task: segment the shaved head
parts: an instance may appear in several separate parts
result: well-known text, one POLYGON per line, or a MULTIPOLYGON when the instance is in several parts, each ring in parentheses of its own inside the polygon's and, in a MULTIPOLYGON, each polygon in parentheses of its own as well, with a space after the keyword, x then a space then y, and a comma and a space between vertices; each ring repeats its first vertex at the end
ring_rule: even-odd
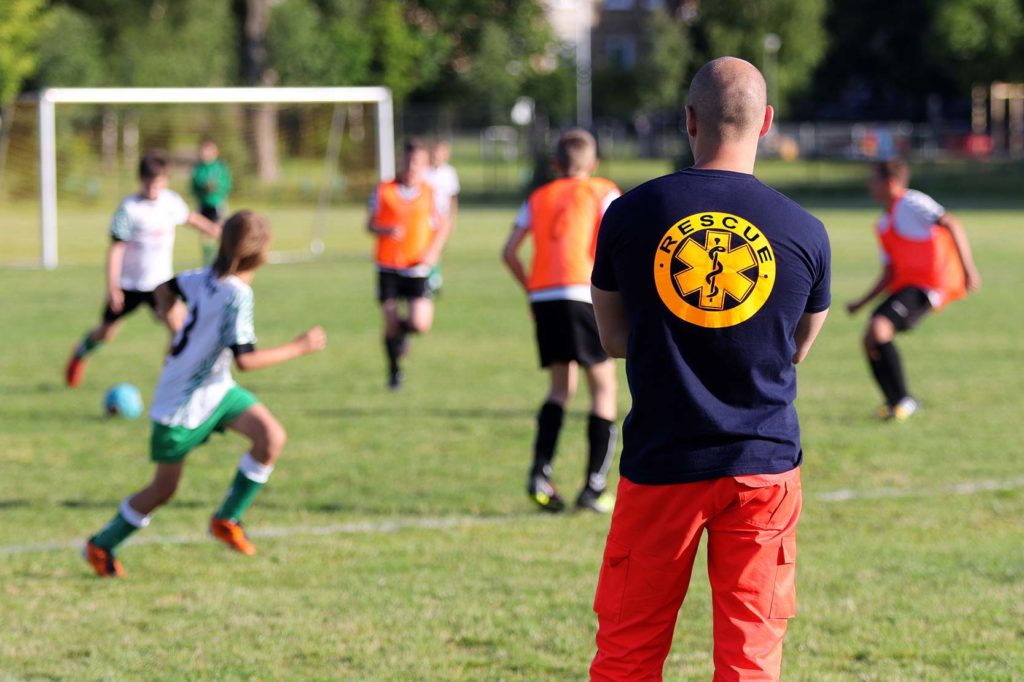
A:
POLYGON ((698 70, 690 85, 687 103, 695 115, 702 133, 713 135, 724 142, 734 141, 759 132, 764 121, 767 99, 765 79, 757 68, 748 62, 734 57, 721 57, 707 63, 698 70))

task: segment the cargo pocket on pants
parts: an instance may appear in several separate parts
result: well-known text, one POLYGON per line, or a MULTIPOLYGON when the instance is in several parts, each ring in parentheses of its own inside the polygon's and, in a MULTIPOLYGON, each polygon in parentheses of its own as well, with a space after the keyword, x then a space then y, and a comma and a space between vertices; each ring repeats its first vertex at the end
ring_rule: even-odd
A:
POLYGON ((606 545, 599 578, 593 609, 600 617, 616 622, 620 619, 629 570, 630 558, 630 548, 609 538, 606 545))
POLYGON ((783 537, 778 554, 777 569, 773 596, 769 614, 770 619, 786 619, 793 618, 796 614, 796 590, 795 586, 796 568, 796 537, 783 537))

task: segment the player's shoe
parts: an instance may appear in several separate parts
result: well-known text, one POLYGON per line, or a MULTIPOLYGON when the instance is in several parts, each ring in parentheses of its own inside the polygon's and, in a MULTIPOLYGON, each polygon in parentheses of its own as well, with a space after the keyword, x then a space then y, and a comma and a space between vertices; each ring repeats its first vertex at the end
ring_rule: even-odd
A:
POLYGON ((892 407, 891 414, 892 419, 902 422, 907 420, 916 413, 920 409, 920 405, 916 399, 910 396, 907 396, 902 399, 894 406, 892 407))
POLYGON ((233 549, 245 555, 251 556, 257 552, 255 547, 246 535, 240 523, 235 522, 229 519, 211 518, 209 530, 210 534, 233 549))
POLYGON ((401 389, 403 385, 404 378, 401 370, 394 370, 389 372, 388 385, 389 390, 393 391, 397 391, 401 389))
POLYGON ((565 509, 565 503, 552 484, 549 479, 541 475, 531 475, 528 483, 527 492, 530 498, 545 511, 554 512, 559 512, 565 509))
POLYGON ((878 407, 877 412, 877 417, 882 420, 887 420, 892 419, 893 415, 892 407, 887 404, 883 404, 878 407))
POLYGON ((123 577, 125 573, 119 561, 117 560, 112 551, 101 548, 93 544, 91 538, 82 549, 82 555, 100 577, 123 577))
POLYGON ((585 486, 581 491, 576 501, 576 510, 588 510, 597 513, 606 514, 614 510, 615 500, 614 495, 606 491, 597 492, 588 486, 585 486))
POLYGON ((65 378, 67 386, 71 388, 75 388, 79 386, 82 380, 84 373, 86 361, 86 357, 79 357, 76 346, 71 355, 66 366, 65 373, 65 378))

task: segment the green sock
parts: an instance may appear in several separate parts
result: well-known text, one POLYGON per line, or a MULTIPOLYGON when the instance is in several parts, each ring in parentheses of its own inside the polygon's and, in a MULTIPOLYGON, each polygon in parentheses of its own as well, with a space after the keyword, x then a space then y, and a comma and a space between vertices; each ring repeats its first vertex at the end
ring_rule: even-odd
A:
POLYGON ((140 514, 130 507, 126 498, 122 503, 118 513, 114 516, 108 524, 89 540, 96 546, 111 551, 123 542, 136 531, 148 525, 149 517, 140 514))
POLYGON ((80 359, 102 346, 104 342, 101 340, 95 340, 91 339, 90 332, 85 335, 81 341, 76 352, 76 356, 80 359))
POLYGON ((273 467, 259 463, 248 452, 239 463, 239 468, 225 498, 220 507, 214 514, 215 518, 239 521, 258 491, 268 480, 273 467))
POLYGON ((217 255, 219 247, 218 243, 212 240, 208 241, 204 240, 201 244, 202 263, 205 268, 212 264, 217 255))

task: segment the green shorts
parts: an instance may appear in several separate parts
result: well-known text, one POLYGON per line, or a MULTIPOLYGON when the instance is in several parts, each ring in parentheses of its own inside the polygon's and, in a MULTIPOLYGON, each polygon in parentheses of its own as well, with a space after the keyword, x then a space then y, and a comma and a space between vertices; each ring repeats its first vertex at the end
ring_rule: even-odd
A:
POLYGON ((194 430, 183 426, 169 426, 154 422, 151 436, 150 451, 151 460, 157 462, 172 463, 180 461, 192 450, 206 442, 214 431, 223 432, 228 425, 248 409, 259 402, 253 394, 236 384, 227 393, 212 414, 194 430))

